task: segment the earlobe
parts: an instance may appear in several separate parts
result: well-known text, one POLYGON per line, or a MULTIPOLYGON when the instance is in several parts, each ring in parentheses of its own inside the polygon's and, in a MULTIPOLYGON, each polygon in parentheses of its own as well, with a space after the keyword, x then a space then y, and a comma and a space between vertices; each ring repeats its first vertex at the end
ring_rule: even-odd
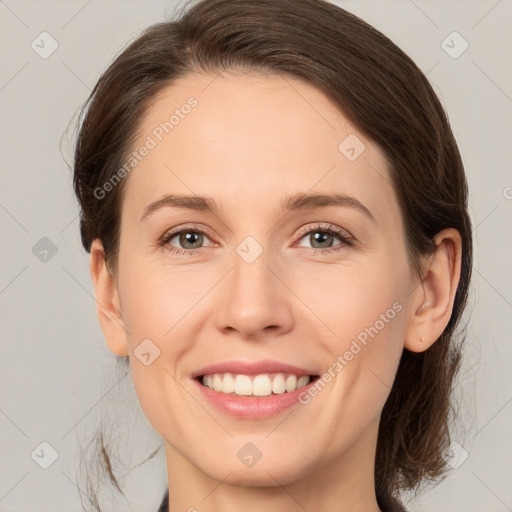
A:
POLYGON ((438 233, 435 238, 436 250, 425 262, 425 269, 421 281, 412 294, 411 315, 407 329, 404 347, 413 352, 422 352, 429 348, 441 336, 449 321, 452 313, 455 296, 460 277, 461 261, 461 248, 462 244, 459 232, 452 228, 448 228, 438 233))
POLYGON ((103 332, 108 348, 115 354, 119 356, 124 356, 128 355, 127 332, 123 320, 116 280, 114 276, 109 272, 106 266, 104 249, 100 239, 95 239, 91 245, 90 256, 90 270, 94 288, 99 322, 103 332))

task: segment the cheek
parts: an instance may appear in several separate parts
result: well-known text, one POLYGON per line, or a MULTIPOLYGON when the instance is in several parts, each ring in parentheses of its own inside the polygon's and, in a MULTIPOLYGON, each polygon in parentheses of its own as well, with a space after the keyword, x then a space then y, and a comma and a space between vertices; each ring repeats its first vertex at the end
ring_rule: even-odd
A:
POLYGON ((196 287, 192 286, 189 279, 187 284, 180 272, 172 271, 161 264, 157 266, 147 258, 134 256, 123 260, 123 265, 120 269, 120 278, 121 286, 120 290, 123 318, 130 335, 131 344, 138 343, 145 338, 153 339, 158 343, 168 336, 170 332, 188 310, 195 295, 201 292, 196 287))
POLYGON ((314 292, 309 295, 311 308, 315 310, 325 326, 322 330, 327 335, 318 338, 323 350, 330 354, 330 362, 327 360, 326 370, 330 369, 330 373, 336 375, 334 387, 344 396, 348 391, 363 401, 354 402, 354 408, 359 403, 382 405, 390 391, 403 348, 404 336, 407 323, 408 271, 407 261, 404 257, 384 255, 381 259, 376 258, 366 265, 350 268, 343 268, 324 276, 321 282, 325 283, 321 289, 311 288, 314 292))
MULTIPOLYGON (((392 384, 394 376, 403 348, 403 339, 405 328, 405 310, 403 305, 394 293, 380 289, 378 293, 374 290, 371 296, 351 297, 351 301, 342 301, 335 317, 336 310, 332 312, 333 324, 333 329, 336 333, 335 340, 330 341, 327 351, 331 354, 332 362, 337 361, 342 365, 337 368, 343 372, 345 383, 351 389, 354 385, 362 394, 367 394, 367 390, 375 389, 376 380, 380 380, 384 385, 384 392, 388 391, 392 384)), ((381 396, 378 401, 385 397, 381 396)))
POLYGON ((361 338, 364 338, 365 329, 375 325, 380 332, 396 332, 402 327, 400 311, 404 309, 407 283, 407 269, 396 260, 394 264, 383 259, 354 266, 340 266, 325 269, 310 279, 296 281, 293 286, 297 293, 324 324, 326 336, 335 343, 343 343, 356 337, 362 332, 361 338))
POLYGON ((184 297, 181 285, 174 280, 166 282, 165 272, 151 267, 147 263, 137 262, 137 257, 126 263, 120 274, 122 285, 121 297, 123 320, 128 332, 127 336, 130 353, 130 365, 134 388, 142 409, 150 422, 159 433, 166 433, 170 425, 176 425, 177 419, 175 415, 180 403, 186 400, 182 387, 176 382, 177 370, 176 365, 189 344, 189 339, 181 339, 176 335, 181 326, 180 321, 190 309, 191 302, 188 297, 184 297), (169 404, 163 409, 162 404, 169 404))

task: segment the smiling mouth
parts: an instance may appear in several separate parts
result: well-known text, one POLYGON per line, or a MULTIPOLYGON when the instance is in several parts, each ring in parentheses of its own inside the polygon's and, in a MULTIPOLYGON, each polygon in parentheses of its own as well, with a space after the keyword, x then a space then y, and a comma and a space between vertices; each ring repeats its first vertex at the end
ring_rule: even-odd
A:
POLYGON ((195 378, 201 385, 223 394, 234 396, 263 398, 296 391, 319 379, 319 375, 297 376, 293 374, 281 373, 270 373, 255 375, 234 374, 226 372, 227 373, 217 373, 204 375, 200 375, 195 378))

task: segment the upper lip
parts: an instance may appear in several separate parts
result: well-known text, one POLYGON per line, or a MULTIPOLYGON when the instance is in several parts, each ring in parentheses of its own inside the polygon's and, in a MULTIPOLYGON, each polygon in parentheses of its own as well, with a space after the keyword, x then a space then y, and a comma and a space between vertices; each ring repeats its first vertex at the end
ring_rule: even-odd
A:
POLYGON ((238 360, 232 360, 209 365, 202 368, 192 373, 191 377, 194 378, 205 375, 217 373, 228 373, 250 375, 254 375, 268 373, 286 373, 293 374, 299 377, 305 375, 309 376, 316 375, 314 371, 278 361, 264 360, 253 362, 238 360))

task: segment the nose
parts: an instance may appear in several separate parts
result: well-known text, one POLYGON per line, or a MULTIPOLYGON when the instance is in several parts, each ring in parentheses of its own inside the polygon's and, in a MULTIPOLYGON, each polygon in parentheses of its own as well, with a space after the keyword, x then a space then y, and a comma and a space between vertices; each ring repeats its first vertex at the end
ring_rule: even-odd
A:
POLYGON ((233 267, 221 284, 222 288, 222 295, 217 312, 217 328, 226 334, 237 332, 240 338, 258 340, 270 335, 276 336, 288 332, 292 329, 293 319, 291 304, 293 294, 286 285, 286 277, 283 271, 264 250, 255 260, 251 262, 235 252, 233 259, 233 267))

